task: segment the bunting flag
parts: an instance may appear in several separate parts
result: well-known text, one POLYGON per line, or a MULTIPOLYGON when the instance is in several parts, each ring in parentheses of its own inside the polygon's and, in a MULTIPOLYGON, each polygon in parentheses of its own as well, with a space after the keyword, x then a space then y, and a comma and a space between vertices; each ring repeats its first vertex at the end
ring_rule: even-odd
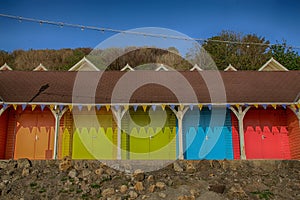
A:
POLYGON ((26 104, 22 104, 21 108, 22 106, 22 111, 24 111, 25 110, 27 105, 26 104))
POLYGON ((277 105, 275 104, 271 104, 274 109, 278 108, 277 107, 277 105))
POLYGON ((147 109, 147 105, 142 105, 143 110, 145 113, 147 109))
POLYGON ((45 105, 43 104, 40 105, 41 111, 44 111, 45 105))
POLYGON ((230 104, 226 104, 226 106, 229 110, 231 106, 230 104))
POLYGON ((243 105, 246 107, 248 107, 250 105, 247 103, 243 105))
POLYGON ((50 106, 49 104, 49 108, 52 110, 54 110, 54 106, 55 107, 52 103, 50 106))
POLYGON ((192 103, 190 106, 189 104, 190 110, 193 110, 194 105, 192 103))
POLYGON ((81 105, 76 106, 78 107, 79 111, 82 111, 83 106, 81 105))
POLYGON ((296 109, 296 106, 293 104, 289 105, 292 107, 290 108, 296 109))
POLYGON ((254 107, 257 108, 258 108, 259 105, 258 104, 254 104, 254 107))
POLYGON ((167 105, 163 104, 162 103, 161 107, 163 111, 165 110, 165 106, 167 105))
POLYGON ((19 106, 17 104, 13 104, 14 111, 15 110, 17 110, 17 106, 19 106))
POLYGON ((33 112, 36 107, 36 105, 34 104, 31 105, 32 110, 33 112))
POLYGON ((208 109, 211 110, 212 109, 212 105, 210 104, 208 104, 208 109))
POLYGON ((7 104, 3 104, 3 107, 1 108, 5 109, 9 106, 7 104))
POLYGON ((184 105, 182 104, 179 105, 180 110, 183 110, 184 109, 184 105))
POLYGON ((124 109, 127 111, 129 109, 129 105, 124 105, 124 109))
POLYGON ((151 106, 153 111, 157 110, 156 109, 156 105, 153 105, 151 106))
POLYGON ((134 111, 136 112, 138 108, 138 105, 133 105, 134 111))
POLYGON ((96 109, 99 110, 101 109, 101 105, 96 105, 96 109))
POLYGON ((69 111, 72 111, 73 107, 73 105, 71 103, 69 106, 68 104, 69 111))
POLYGON ((297 103, 297 108, 300 109, 300 102, 298 105, 297 103))
POLYGON ((175 105, 170 105, 170 108, 174 110, 175 109, 175 105))
POLYGON ((285 109, 286 109, 286 104, 282 104, 281 106, 285 109))
POLYGON ((89 111, 90 111, 92 107, 92 105, 87 105, 88 112, 89 111))
POLYGON ((61 112, 64 108, 64 105, 59 105, 59 109, 61 112))
POLYGON ((114 108, 118 111, 120 107, 119 105, 115 105, 114 108))
POLYGON ((239 104, 235 104, 235 106, 239 109, 240 104, 239 106, 239 104))
POLYGON ((267 108, 267 104, 262 104, 262 106, 265 110, 267 108))
POLYGON ((110 109, 110 105, 108 104, 106 105, 105 106, 107 111, 111 110, 110 109))
POLYGON ((198 104, 198 107, 200 111, 202 110, 203 106, 202 104, 198 104))

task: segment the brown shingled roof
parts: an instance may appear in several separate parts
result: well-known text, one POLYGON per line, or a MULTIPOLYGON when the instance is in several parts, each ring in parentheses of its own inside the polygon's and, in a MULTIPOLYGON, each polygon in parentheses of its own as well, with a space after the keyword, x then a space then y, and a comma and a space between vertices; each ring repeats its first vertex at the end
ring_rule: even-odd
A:
POLYGON ((178 72, 170 71, 165 72, 145 71, 123 72, 116 71, 96 72, 59 72, 49 71, 45 72, 11 71, 0 71, 0 96, 6 103, 28 103, 39 91, 42 86, 48 84, 49 88, 39 94, 32 102, 47 103, 97 103, 101 104, 110 103, 182 103, 246 103, 283 102, 290 103, 294 102, 300 91, 300 71, 275 72, 240 71, 234 72, 212 71, 193 72, 187 71, 178 72), (226 99, 222 94, 222 90, 215 89, 223 85, 219 80, 223 80, 226 93, 226 99), (196 96, 196 101, 188 88, 190 85, 196 96), (142 81, 146 81, 147 84, 138 84, 142 81), (128 91, 131 85, 134 90, 128 91), (208 79, 209 85, 204 81, 208 79), (95 87, 96 93, 91 89, 95 87), (212 88, 209 93, 209 88, 212 88))

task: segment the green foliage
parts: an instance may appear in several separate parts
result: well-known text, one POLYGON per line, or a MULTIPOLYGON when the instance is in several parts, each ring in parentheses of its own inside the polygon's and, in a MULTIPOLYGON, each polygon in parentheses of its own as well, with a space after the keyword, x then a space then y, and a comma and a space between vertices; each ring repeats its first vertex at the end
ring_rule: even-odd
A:
POLYGON ((250 193, 256 195, 261 199, 263 199, 268 200, 274 196, 274 194, 268 190, 262 190, 264 191, 258 191, 252 192, 250 193))

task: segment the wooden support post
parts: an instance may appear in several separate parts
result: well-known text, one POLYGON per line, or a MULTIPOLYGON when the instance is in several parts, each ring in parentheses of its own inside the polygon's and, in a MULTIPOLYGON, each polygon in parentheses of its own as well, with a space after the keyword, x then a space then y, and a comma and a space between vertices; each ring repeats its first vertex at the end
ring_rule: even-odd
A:
POLYGON ((240 105, 237 110, 234 107, 230 106, 230 108, 237 118, 238 119, 239 133, 240 151, 240 158, 243 160, 247 159, 246 158, 245 149, 244 132, 243 120, 246 113, 250 108, 250 106, 245 108, 244 111, 240 105))
POLYGON ((183 118, 186 112, 189 108, 184 106, 182 107, 179 106, 177 112, 176 110, 171 108, 171 109, 175 114, 177 118, 178 122, 178 135, 179 151, 179 155, 178 155, 180 160, 183 160, 184 158, 183 141, 183 123, 182 125, 183 118))
POLYGON ((53 159, 55 159, 55 161, 58 157, 58 140, 60 125, 60 120, 63 115, 68 109, 65 107, 61 112, 60 110, 58 106, 59 105, 55 105, 52 111, 52 108, 51 111, 55 118, 55 132, 53 152, 53 159))
POLYGON ((122 124, 121 123, 123 117, 126 112, 126 108, 122 109, 121 105, 117 111, 114 107, 111 107, 112 112, 117 122, 117 160, 121 160, 122 159, 121 142, 122 142, 121 139, 122 124))

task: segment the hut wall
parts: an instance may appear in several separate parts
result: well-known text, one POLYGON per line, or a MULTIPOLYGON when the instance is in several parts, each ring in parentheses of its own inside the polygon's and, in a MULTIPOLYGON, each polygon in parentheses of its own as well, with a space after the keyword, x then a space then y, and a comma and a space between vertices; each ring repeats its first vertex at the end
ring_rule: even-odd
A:
POLYGON ((291 156, 291 159, 295 159, 299 160, 300 158, 300 132, 299 121, 295 114, 290 110, 288 108, 287 113, 287 119, 289 134, 289 140, 291 156))
POLYGON ((8 110, 4 111, 0 117, 0 159, 4 159, 5 157, 5 152, 7 137, 7 133, 8 117, 8 113, 7 111, 8 110))

